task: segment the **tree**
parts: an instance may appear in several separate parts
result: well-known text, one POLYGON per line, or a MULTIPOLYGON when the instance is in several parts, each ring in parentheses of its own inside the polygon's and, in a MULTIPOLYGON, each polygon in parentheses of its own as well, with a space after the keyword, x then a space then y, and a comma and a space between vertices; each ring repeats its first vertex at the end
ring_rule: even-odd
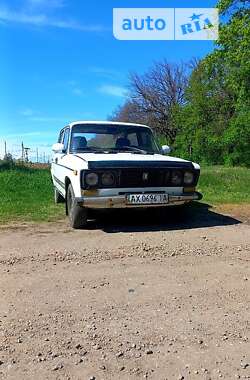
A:
POLYGON ((148 118, 146 114, 142 112, 142 111, 132 100, 128 100, 121 106, 119 106, 109 118, 110 120, 123 122, 127 122, 143 124, 150 124, 150 118, 148 118))
POLYGON ((247 6, 249 2, 249 0, 219 0, 217 6, 222 16, 228 13, 232 13, 231 14, 236 11, 245 7, 245 5, 247 6))
POLYGON ((4 159, 2 160, 9 162, 13 162, 13 158, 11 154, 12 153, 7 153, 4 155, 4 159))
POLYGON ((219 33, 219 38, 216 42, 214 51, 200 61, 192 60, 189 64, 181 65, 171 65, 165 61, 156 64, 143 75, 133 74, 130 79, 131 85, 130 97, 127 103, 119 109, 115 117, 130 121, 144 121, 153 126, 158 134, 165 137, 169 143, 174 145, 176 152, 186 158, 216 164, 228 163, 235 165, 242 164, 250 166, 250 61, 249 57, 250 45, 250 17, 249 0, 219 0, 218 5, 222 20, 219 33))
POLYGON ((184 104, 184 95, 188 80, 188 71, 186 65, 169 64, 166 60, 155 64, 145 75, 132 74, 130 80, 131 94, 131 98, 133 102, 142 113, 151 121, 151 124, 159 134, 164 135, 170 143, 174 143, 177 132, 177 127, 172 116, 178 107, 184 104))
POLYGON ((186 92, 187 105, 182 108, 178 118, 179 128, 181 132, 176 141, 176 148, 187 153, 184 149, 186 142, 192 140, 192 149, 189 150, 190 158, 202 159, 211 163, 250 164, 249 156, 250 146, 250 119, 249 115, 250 103, 249 91, 250 85, 250 62, 248 57, 250 48, 250 14, 245 1, 221 0, 218 5, 220 10, 226 21, 221 25, 219 36, 215 50, 201 61, 192 74, 186 92))

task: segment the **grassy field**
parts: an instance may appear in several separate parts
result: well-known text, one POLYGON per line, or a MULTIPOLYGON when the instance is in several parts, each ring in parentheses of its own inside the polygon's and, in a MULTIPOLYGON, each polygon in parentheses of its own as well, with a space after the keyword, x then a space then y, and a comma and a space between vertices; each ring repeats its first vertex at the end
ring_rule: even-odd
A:
POLYGON ((229 168, 231 167, 213 166, 202 168, 201 172, 201 176, 198 187, 198 190, 202 192, 204 196, 203 201, 209 204, 215 205, 222 204, 237 204, 250 203, 250 194, 249 190, 250 182, 250 169, 239 167, 229 168))
MULTIPOLYGON (((51 221, 63 217, 64 213, 64 205, 55 205, 53 199, 53 190, 50 177, 50 173, 48 169, 37 169, 22 167, 17 167, 10 169, 0 168, 0 223, 15 221, 51 221)), ((203 202, 213 205, 250 203, 250 194, 249 190, 250 182, 250 169, 242 168, 232 168, 213 166, 213 167, 203 167, 198 189, 204 194, 203 202)))
POLYGON ((23 167, 19 167, 9 170, 0 170, 0 223, 19 220, 26 221, 51 221, 64 215, 64 206, 60 205, 58 206, 54 204, 53 195, 53 189, 50 177, 50 173, 48 169, 35 169, 23 167))

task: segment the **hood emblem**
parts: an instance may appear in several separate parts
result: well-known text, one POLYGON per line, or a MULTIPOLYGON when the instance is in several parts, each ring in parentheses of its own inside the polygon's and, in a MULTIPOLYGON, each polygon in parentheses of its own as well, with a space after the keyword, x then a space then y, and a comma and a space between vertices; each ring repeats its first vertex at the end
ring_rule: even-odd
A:
POLYGON ((149 173, 147 172, 143 172, 142 177, 143 181, 148 181, 149 177, 149 173))

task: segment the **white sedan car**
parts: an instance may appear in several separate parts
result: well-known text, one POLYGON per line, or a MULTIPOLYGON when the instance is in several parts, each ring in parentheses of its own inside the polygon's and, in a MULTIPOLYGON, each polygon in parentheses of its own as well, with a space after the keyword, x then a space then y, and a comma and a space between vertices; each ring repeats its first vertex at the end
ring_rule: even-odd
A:
POLYGON ((152 131, 148 126, 128 123, 79 121, 71 123, 60 131, 58 142, 53 145, 53 155, 51 171, 55 192, 55 203, 66 202, 66 212, 73 228, 81 228, 86 225, 88 218, 88 210, 95 209, 162 207, 174 205, 182 205, 188 202, 201 199, 202 195, 195 190, 200 174, 200 166, 195 163, 169 156, 170 150, 169 146, 158 147, 152 131))

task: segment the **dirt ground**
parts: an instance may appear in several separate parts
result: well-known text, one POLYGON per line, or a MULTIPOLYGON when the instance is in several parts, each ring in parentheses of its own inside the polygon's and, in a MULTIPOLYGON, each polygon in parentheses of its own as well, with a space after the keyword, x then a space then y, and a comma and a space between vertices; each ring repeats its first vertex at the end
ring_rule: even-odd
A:
POLYGON ((250 223, 247 215, 232 217, 211 210, 198 207, 179 219, 174 217, 172 211, 160 216, 153 213, 116 213, 102 216, 96 221, 90 222, 87 230, 74 231, 69 228, 66 220, 55 223, 35 225, 19 224, 0 228, 0 379, 22 379, 62 379, 92 380, 111 379, 228 379, 250 379, 250 223))

